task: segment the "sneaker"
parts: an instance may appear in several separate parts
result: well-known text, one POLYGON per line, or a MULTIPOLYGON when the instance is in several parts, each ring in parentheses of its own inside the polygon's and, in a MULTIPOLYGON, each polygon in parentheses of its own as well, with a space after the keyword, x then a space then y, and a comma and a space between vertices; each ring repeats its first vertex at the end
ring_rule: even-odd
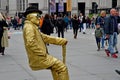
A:
POLYGON ((113 59, 114 58, 118 58, 119 57, 115 54, 117 53, 115 53, 111 55, 113 59))
POLYGON ((110 51, 106 49, 105 50, 106 54, 109 58, 110 54, 110 51))
POLYGON ((119 70, 115 70, 116 73, 120 75, 120 71, 119 70))

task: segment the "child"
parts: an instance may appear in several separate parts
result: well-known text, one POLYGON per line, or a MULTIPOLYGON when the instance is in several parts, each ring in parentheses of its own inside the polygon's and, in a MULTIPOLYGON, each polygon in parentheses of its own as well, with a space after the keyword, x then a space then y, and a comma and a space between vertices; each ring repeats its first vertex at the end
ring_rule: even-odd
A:
POLYGON ((101 38, 103 34, 103 32, 101 31, 103 31, 101 27, 100 29, 100 24, 98 24, 100 23, 96 24, 95 35, 97 46, 98 47, 97 51, 101 50, 100 49, 100 44, 101 38))

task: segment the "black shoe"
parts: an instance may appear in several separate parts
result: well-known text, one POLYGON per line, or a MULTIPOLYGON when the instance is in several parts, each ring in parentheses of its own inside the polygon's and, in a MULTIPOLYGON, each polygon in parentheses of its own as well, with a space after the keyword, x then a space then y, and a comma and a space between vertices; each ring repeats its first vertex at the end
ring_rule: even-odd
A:
POLYGON ((1 55, 5 55, 3 51, 1 55))
POLYGON ((120 71, 119 70, 115 70, 116 73, 120 75, 120 71))
POLYGON ((118 54, 119 52, 118 51, 114 52, 118 54))
POLYGON ((6 55, 2 53, 1 55, 3 56, 6 55))
POLYGON ((86 34, 84 31, 83 34, 86 34))

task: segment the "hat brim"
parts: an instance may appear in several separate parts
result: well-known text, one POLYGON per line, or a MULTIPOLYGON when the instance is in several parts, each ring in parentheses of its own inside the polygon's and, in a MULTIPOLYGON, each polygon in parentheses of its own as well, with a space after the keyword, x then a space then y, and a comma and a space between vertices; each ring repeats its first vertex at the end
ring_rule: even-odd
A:
POLYGON ((25 17, 29 14, 35 12, 36 12, 40 14, 42 14, 42 11, 40 10, 28 10, 30 11, 26 11, 24 14, 24 18, 25 17))

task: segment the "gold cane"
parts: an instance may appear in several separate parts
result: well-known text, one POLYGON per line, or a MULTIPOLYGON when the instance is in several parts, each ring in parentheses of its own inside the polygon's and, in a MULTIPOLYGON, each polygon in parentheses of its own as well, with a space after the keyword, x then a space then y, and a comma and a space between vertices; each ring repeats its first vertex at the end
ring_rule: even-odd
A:
POLYGON ((63 62, 65 65, 66 61, 66 45, 64 45, 62 46, 62 50, 63 62))

